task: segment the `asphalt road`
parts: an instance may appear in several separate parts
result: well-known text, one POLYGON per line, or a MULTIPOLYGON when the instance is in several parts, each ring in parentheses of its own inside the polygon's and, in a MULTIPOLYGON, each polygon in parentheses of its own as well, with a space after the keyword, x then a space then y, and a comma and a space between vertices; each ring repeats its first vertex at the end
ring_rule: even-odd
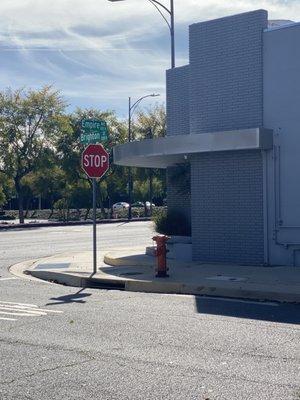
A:
MULTIPOLYGON (((46 399, 174 399, 279 400, 300 399, 300 308, 294 305, 284 305, 183 296, 150 294, 73 288, 37 281, 15 278, 7 270, 10 265, 21 261, 72 250, 76 251, 91 249, 91 226, 78 226, 0 232, 0 400, 46 399)), ((104 251, 114 248, 151 244, 152 233, 149 223, 99 225, 99 247, 104 251)))

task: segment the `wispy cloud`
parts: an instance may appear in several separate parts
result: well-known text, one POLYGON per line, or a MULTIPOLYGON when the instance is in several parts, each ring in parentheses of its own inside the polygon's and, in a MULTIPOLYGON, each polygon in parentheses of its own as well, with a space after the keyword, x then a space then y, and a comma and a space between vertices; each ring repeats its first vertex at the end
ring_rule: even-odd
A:
MULTIPOLYGON (((103 108, 114 108, 124 116, 126 112, 126 102, 129 95, 138 97, 146 93, 156 91, 164 94, 165 78, 165 71, 169 66, 169 41, 168 28, 159 15, 147 0, 129 0, 118 3, 112 3, 105 0, 28 0, 0 0, 0 50, 1 64, 0 75, 2 86, 24 86, 37 87, 50 82, 61 90, 73 107, 78 106, 97 106, 103 108)), ((222 0, 175 0, 176 16, 177 65, 185 64, 187 60, 188 38, 188 25, 192 23, 259 8, 267 8, 271 19, 295 19, 295 15, 300 15, 300 0, 233 0, 229 3, 222 0)), ((160 0, 167 5, 169 0, 160 0)))

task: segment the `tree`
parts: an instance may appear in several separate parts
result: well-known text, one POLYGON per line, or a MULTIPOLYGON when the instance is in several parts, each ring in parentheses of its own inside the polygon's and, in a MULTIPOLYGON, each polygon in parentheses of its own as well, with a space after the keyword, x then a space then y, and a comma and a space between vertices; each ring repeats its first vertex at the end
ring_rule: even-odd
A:
POLYGON ((163 105, 156 105, 144 110, 139 111, 135 120, 133 128, 134 132, 134 138, 138 140, 145 139, 161 137, 165 136, 166 132, 166 114, 165 109, 163 105))
POLYGON ((31 177, 30 183, 32 191, 35 196, 40 196, 47 201, 50 207, 50 214, 48 218, 51 219, 54 209, 54 204, 58 199, 62 197, 65 191, 66 187, 66 174, 59 166, 55 165, 47 164, 49 165, 44 164, 38 171, 31 173, 24 178, 28 181, 26 177, 31 177))
POLYGON ((5 204, 10 200, 13 195, 13 184, 12 180, 8 178, 8 176, 2 173, 0 173, 0 209, 2 209, 5 204))
POLYGON ((60 94, 49 86, 46 86, 39 90, 29 90, 19 89, 14 91, 10 89, 0 93, 0 170, 13 179, 16 192, 18 196, 19 204, 19 217, 20 223, 24 223, 23 200, 23 192, 22 179, 28 174, 36 169, 43 154, 48 150, 52 149, 55 139, 62 130, 68 130, 68 122, 63 114, 66 105, 60 94))
MULTIPOLYGON (((166 115, 164 105, 157 105, 155 106, 138 112, 133 129, 135 139, 141 140, 144 139, 151 139, 165 136, 166 128, 166 115)), ((153 197, 165 197, 166 183, 165 170, 150 168, 140 168, 133 170, 134 175, 138 182, 142 181, 141 188, 143 187, 148 200, 150 200, 151 206, 151 215, 152 213, 152 205, 153 197), (149 185, 144 186, 147 179, 149 181, 149 185)), ((142 193, 135 190, 135 195, 137 195, 139 200, 143 200, 143 196, 142 193)))
POLYGON ((0 185, 0 208, 1 210, 3 206, 6 202, 6 197, 3 189, 0 185))

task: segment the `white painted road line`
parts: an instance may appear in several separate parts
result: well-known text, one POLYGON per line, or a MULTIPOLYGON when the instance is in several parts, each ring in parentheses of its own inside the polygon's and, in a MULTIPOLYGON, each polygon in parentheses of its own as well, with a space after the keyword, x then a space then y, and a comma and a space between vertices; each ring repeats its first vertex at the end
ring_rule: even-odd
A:
MULTIPOLYGON (((62 311, 43 308, 43 309, 34 304, 18 303, 12 302, 0 301, 0 315, 16 316, 23 317, 36 317, 45 316, 51 313, 54 314, 60 314, 64 312, 62 311)), ((15 318, 4 317, 0 317, 0 319, 7 320, 11 320, 15 321, 15 318)))
POLYGON ((38 306, 33 304, 22 303, 10 302, 4 301, 0 301, 0 304, 6 305, 10 305, 23 306, 29 308, 33 307, 38 308, 38 306))
POLYGON ((10 277, 12 278, 0 278, 0 281, 15 280, 19 278, 14 277, 10 277))
POLYGON ((36 309, 33 311, 34 310, 24 309, 18 309, 9 307, 5 307, 0 305, 0 313, 2 313, 2 310, 6 312, 18 313, 20 314, 13 314, 16 315, 47 315, 47 313, 46 312, 42 312, 36 309))
POLYGON ((1 302, 0 300, 0 308, 4 308, 3 307, 11 309, 19 309, 22 311, 34 311, 32 312, 38 311, 42 311, 48 313, 61 313, 63 312, 58 310, 42 309, 37 306, 30 306, 20 305, 16 305, 9 303, 1 302))
POLYGON ((43 315, 47 315, 46 313, 42 314, 32 314, 16 312, 10 312, 0 311, 0 314, 7 315, 19 316, 34 317, 43 315))

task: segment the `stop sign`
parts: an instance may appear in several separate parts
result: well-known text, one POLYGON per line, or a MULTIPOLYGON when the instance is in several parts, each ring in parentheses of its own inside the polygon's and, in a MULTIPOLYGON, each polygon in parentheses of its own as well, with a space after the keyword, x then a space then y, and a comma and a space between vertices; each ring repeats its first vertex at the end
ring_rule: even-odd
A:
POLYGON ((106 173, 109 168, 109 155, 101 144, 89 144, 85 149, 82 154, 82 167, 86 174, 91 178, 100 178, 106 173))

